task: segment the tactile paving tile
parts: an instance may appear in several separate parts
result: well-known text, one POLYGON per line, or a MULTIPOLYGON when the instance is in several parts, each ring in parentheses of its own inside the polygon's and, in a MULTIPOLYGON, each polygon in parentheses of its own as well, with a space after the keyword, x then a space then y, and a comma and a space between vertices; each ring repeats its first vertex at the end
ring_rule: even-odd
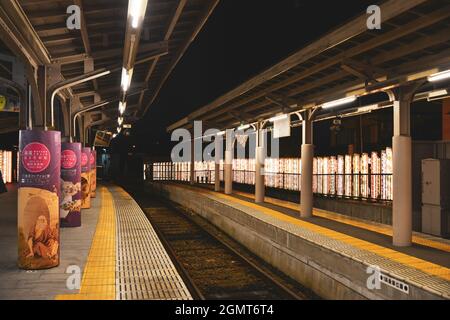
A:
POLYGON ((115 187, 110 189, 113 195, 116 211, 116 221, 117 230, 116 234, 117 244, 116 289, 116 300, 141 300, 145 299, 160 300, 191 300, 192 297, 155 232, 152 226, 139 206, 123 189, 115 187))
POLYGON ((235 208, 251 216, 295 235, 305 240, 325 248, 342 255, 350 257, 367 265, 375 265, 380 266, 381 270, 406 281, 416 286, 426 288, 431 291, 441 295, 446 298, 450 298, 450 293, 449 289, 450 283, 450 276, 449 269, 431 263, 360 239, 354 238, 326 228, 315 225, 311 223, 295 219, 273 210, 227 195, 202 190, 201 193, 205 196, 213 200, 235 208))

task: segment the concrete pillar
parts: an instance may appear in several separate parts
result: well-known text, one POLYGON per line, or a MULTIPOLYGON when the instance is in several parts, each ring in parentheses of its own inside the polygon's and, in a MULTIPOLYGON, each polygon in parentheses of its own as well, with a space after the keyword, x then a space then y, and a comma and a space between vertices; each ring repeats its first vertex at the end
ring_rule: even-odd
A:
POLYGON ((190 184, 193 185, 195 184, 195 141, 193 137, 192 137, 191 142, 191 146, 190 165, 190 184))
POLYGON ((231 132, 227 132, 226 139, 225 161, 224 166, 224 178, 225 190, 225 194, 232 194, 232 183, 233 173, 232 169, 233 157, 233 141, 234 137, 232 136, 231 132))
POLYGON ((394 126, 393 149, 393 218, 393 244, 396 246, 410 246, 412 242, 412 149, 412 141, 410 135, 410 99, 400 95, 398 101, 394 101, 394 126))
POLYGON ((221 191, 220 190, 220 163, 222 151, 222 146, 220 142, 222 137, 216 136, 215 141, 215 181, 214 190, 217 192, 221 191))
POLYGON ((233 173, 232 169, 233 155, 233 150, 226 150, 225 153, 224 173, 225 193, 226 194, 232 194, 232 179, 233 173))
POLYGON ((264 139, 264 135, 263 131, 259 128, 256 133, 256 139, 255 162, 255 203, 263 203, 265 196, 265 177, 264 173, 265 167, 265 156, 264 139))
POLYGON ((394 136, 393 139, 393 244, 396 246, 410 246, 412 241, 412 161, 411 152, 412 142, 411 137, 407 136, 394 136))
POLYGON ((312 216, 313 208, 313 191, 312 187, 313 175, 313 167, 314 147, 312 143, 313 141, 313 131, 312 114, 310 110, 306 110, 303 114, 302 131, 301 163, 302 172, 301 177, 301 181, 300 214, 302 218, 307 218, 312 216))
POLYGON ((263 203, 264 201, 265 195, 264 172, 264 168, 265 156, 264 147, 256 147, 255 158, 255 202, 258 203, 263 203))
POLYGON ((312 187, 313 175, 313 166, 314 146, 311 144, 302 144, 301 151, 301 167, 302 171, 301 178, 301 190, 300 213, 302 218, 307 218, 312 216, 313 208, 313 191, 312 187))

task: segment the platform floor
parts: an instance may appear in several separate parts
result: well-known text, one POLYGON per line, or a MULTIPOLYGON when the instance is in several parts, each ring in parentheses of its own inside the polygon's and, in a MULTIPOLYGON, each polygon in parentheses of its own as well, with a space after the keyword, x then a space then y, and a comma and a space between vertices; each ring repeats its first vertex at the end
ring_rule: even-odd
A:
POLYGON ((158 300, 193 299, 144 213, 133 199, 120 187, 109 185, 99 185, 97 195, 93 200, 91 209, 82 210, 82 228, 61 228, 61 262, 58 267, 46 270, 32 271, 20 270, 17 266, 17 191, 14 185, 9 185, 9 192, 0 195, 1 212, 0 217, 0 286, 0 299, 34 299, 45 300, 49 299, 70 300, 121 300, 154 299, 158 300), (72 273, 69 273, 71 266, 77 266, 81 272, 81 288, 73 290, 68 289, 67 282, 72 273))
POLYGON ((266 198, 264 204, 255 204, 253 194, 236 191, 231 195, 212 191, 210 186, 201 185, 193 186, 185 184, 172 183, 178 187, 190 189, 221 200, 238 208, 244 208, 246 212, 273 225, 287 230, 335 251, 371 265, 379 265, 383 270, 403 279, 409 280, 417 285, 426 287, 448 299, 450 298, 450 240, 415 232, 412 247, 396 247, 392 245, 392 227, 321 210, 315 209, 313 218, 301 219, 299 213, 299 204, 272 198, 266 198))

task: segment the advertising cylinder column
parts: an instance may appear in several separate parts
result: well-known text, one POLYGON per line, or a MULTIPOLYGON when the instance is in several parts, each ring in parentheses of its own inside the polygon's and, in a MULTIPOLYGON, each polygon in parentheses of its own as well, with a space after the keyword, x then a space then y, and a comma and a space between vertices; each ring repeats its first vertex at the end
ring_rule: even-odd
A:
POLYGON ((90 178, 91 174, 90 169, 90 163, 91 149, 87 147, 82 148, 81 159, 81 199, 82 197, 81 208, 84 209, 89 209, 91 206, 91 189, 90 178))
POLYGON ((60 208, 60 215, 61 227, 77 227, 81 226, 81 143, 62 143, 61 152, 61 185, 60 208))
POLYGON ((59 251, 60 247, 59 232, 59 206, 61 151, 61 137, 60 132, 52 131, 28 130, 21 130, 19 138, 19 157, 20 161, 19 168, 18 211, 18 266, 23 269, 30 270, 45 269, 58 266, 60 261, 59 251))
POLYGON ((91 178, 91 198, 95 198, 96 196, 96 173, 97 175, 96 166, 96 160, 97 156, 96 151, 94 148, 91 152, 90 160, 91 178))

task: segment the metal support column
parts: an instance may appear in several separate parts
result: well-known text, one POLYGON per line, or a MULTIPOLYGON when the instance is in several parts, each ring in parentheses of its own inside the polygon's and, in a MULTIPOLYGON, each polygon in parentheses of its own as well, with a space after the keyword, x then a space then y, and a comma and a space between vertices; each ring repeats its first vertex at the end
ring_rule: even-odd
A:
POLYGON ((313 207, 313 191, 312 187, 313 175, 313 159, 314 155, 313 134, 313 115, 310 109, 304 112, 302 116, 303 117, 302 126, 302 135, 301 158, 301 188, 300 215, 304 218, 312 217, 313 207))
POLYGON ((265 186, 264 181, 265 175, 264 171, 265 169, 264 164, 265 166, 265 133, 262 129, 261 123, 259 123, 257 128, 256 135, 256 139, 255 162, 255 203, 263 203, 265 196, 265 186))
POLYGON ((190 184, 193 185, 195 184, 195 140, 193 135, 190 136, 192 136, 191 141, 190 160, 190 184))
POLYGON ((394 116, 393 124, 394 128, 393 145, 393 211, 393 244, 396 246, 410 246, 412 242, 412 140, 410 134, 410 106, 413 99, 414 95, 420 84, 414 84, 400 87, 394 95, 395 99, 393 108, 394 116))
POLYGON ((233 140, 234 138, 231 131, 227 129, 226 140, 225 156, 224 171, 224 178, 225 190, 225 194, 232 194, 232 184, 233 172, 232 168, 233 158, 233 140))
POLYGON ((215 183, 214 188, 216 192, 220 192, 220 165, 221 155, 223 151, 221 141, 222 141, 222 137, 216 135, 215 140, 215 183))

